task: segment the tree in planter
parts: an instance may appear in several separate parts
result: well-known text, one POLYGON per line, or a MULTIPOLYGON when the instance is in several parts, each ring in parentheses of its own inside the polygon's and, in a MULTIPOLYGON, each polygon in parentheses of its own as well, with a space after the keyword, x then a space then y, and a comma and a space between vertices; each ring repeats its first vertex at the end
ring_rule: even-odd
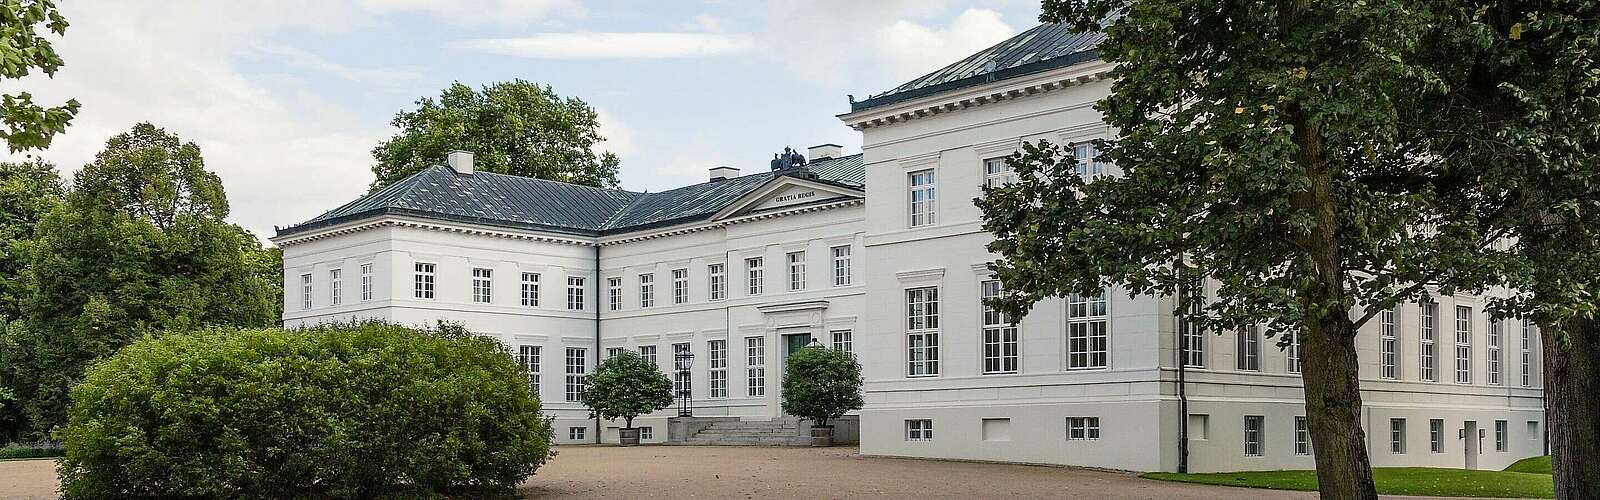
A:
POLYGON ((798 350, 788 358, 782 388, 782 408, 784 412, 812 420, 815 428, 828 429, 825 443, 831 443, 832 435, 828 422, 863 406, 861 366, 855 358, 845 351, 817 346, 798 350))
POLYGON ((580 401, 591 410, 591 417, 625 420, 623 444, 637 444, 638 435, 632 421, 638 416, 667 408, 673 403, 672 382, 657 366, 636 353, 624 351, 601 362, 594 373, 589 377, 580 401))

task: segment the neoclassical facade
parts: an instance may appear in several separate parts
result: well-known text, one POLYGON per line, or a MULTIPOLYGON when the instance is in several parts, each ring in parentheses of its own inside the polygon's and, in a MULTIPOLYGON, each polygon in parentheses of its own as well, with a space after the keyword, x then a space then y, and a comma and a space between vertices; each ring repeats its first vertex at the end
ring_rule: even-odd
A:
MULTIPOLYGON (((863 153, 848 156, 831 144, 810 148, 807 161, 773 162, 770 170, 743 176, 729 167, 713 168, 708 182, 655 194, 599 189, 472 171, 466 154, 301 224, 282 229, 273 240, 285 250, 286 326, 369 317, 416 325, 447 319, 501 340, 529 368, 562 442, 614 441, 616 423, 592 421, 574 400, 586 373, 609 353, 624 349, 644 353, 688 385, 697 415, 763 420, 782 417, 778 396, 785 354, 814 340, 854 352, 864 366, 866 407, 859 413, 863 454, 1093 466, 1142 471, 1177 469, 1181 443, 1187 444, 1190 471, 1311 468, 1313 453, 1305 427, 1297 350, 1279 348, 1260 331, 1193 333, 1176 322, 1171 299, 1107 290, 1102 295, 1049 300, 1016 323, 982 307, 981 299, 1001 290, 983 266, 992 259, 974 199, 986 183, 1006 182, 1010 172, 999 159, 1040 138, 1077 148, 1083 173, 1117 175, 1117 166, 1093 161, 1092 139, 1110 137, 1093 104, 1108 93, 1107 66, 1094 55, 1095 38, 1043 25, 899 87, 854 103, 839 119, 864 135, 863 153), (672 365, 675 351, 694 354, 685 378, 672 365)), ((1519 321, 1489 321, 1482 296, 1454 296, 1383 312, 1358 335, 1368 448, 1374 465, 1497 468, 1545 451, 1538 330, 1519 321)), ((671 410, 639 420, 647 441, 662 441, 671 410)))

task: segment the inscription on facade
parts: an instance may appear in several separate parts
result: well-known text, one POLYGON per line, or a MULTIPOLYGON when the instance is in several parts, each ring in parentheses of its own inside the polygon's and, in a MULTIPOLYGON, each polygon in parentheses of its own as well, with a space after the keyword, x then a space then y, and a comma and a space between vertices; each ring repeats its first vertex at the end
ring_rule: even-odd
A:
POLYGON ((801 200, 817 196, 815 191, 806 191, 804 192, 795 193, 776 196, 773 201, 779 203, 801 200))

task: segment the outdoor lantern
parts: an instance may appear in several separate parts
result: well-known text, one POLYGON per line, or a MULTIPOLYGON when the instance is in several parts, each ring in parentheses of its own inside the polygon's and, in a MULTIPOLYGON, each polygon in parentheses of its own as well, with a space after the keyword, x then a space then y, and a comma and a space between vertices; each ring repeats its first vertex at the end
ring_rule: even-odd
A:
POLYGON ((826 348, 816 337, 812 337, 810 343, 807 344, 806 348, 826 348))
POLYGON ((675 382, 681 380, 681 389, 676 395, 679 400, 679 417, 685 417, 692 416, 692 397, 691 368, 693 364, 694 354, 688 350, 674 352, 674 365, 676 369, 675 382))

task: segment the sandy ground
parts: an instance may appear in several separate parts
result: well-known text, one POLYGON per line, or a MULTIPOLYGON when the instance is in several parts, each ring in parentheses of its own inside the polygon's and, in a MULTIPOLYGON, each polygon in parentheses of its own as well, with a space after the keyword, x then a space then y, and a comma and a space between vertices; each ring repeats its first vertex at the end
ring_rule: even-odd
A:
MULTIPOLYGON (((556 457, 518 489, 524 498, 914 498, 1074 498, 1097 499, 1227 499, 1240 498, 1311 499, 1315 493, 1244 489, 1143 480, 1127 473, 1048 467, 863 457, 853 448, 678 447, 654 446, 623 448, 608 446, 563 446, 556 457)), ((55 499, 57 482, 52 459, 0 461, 0 499, 55 499)))

